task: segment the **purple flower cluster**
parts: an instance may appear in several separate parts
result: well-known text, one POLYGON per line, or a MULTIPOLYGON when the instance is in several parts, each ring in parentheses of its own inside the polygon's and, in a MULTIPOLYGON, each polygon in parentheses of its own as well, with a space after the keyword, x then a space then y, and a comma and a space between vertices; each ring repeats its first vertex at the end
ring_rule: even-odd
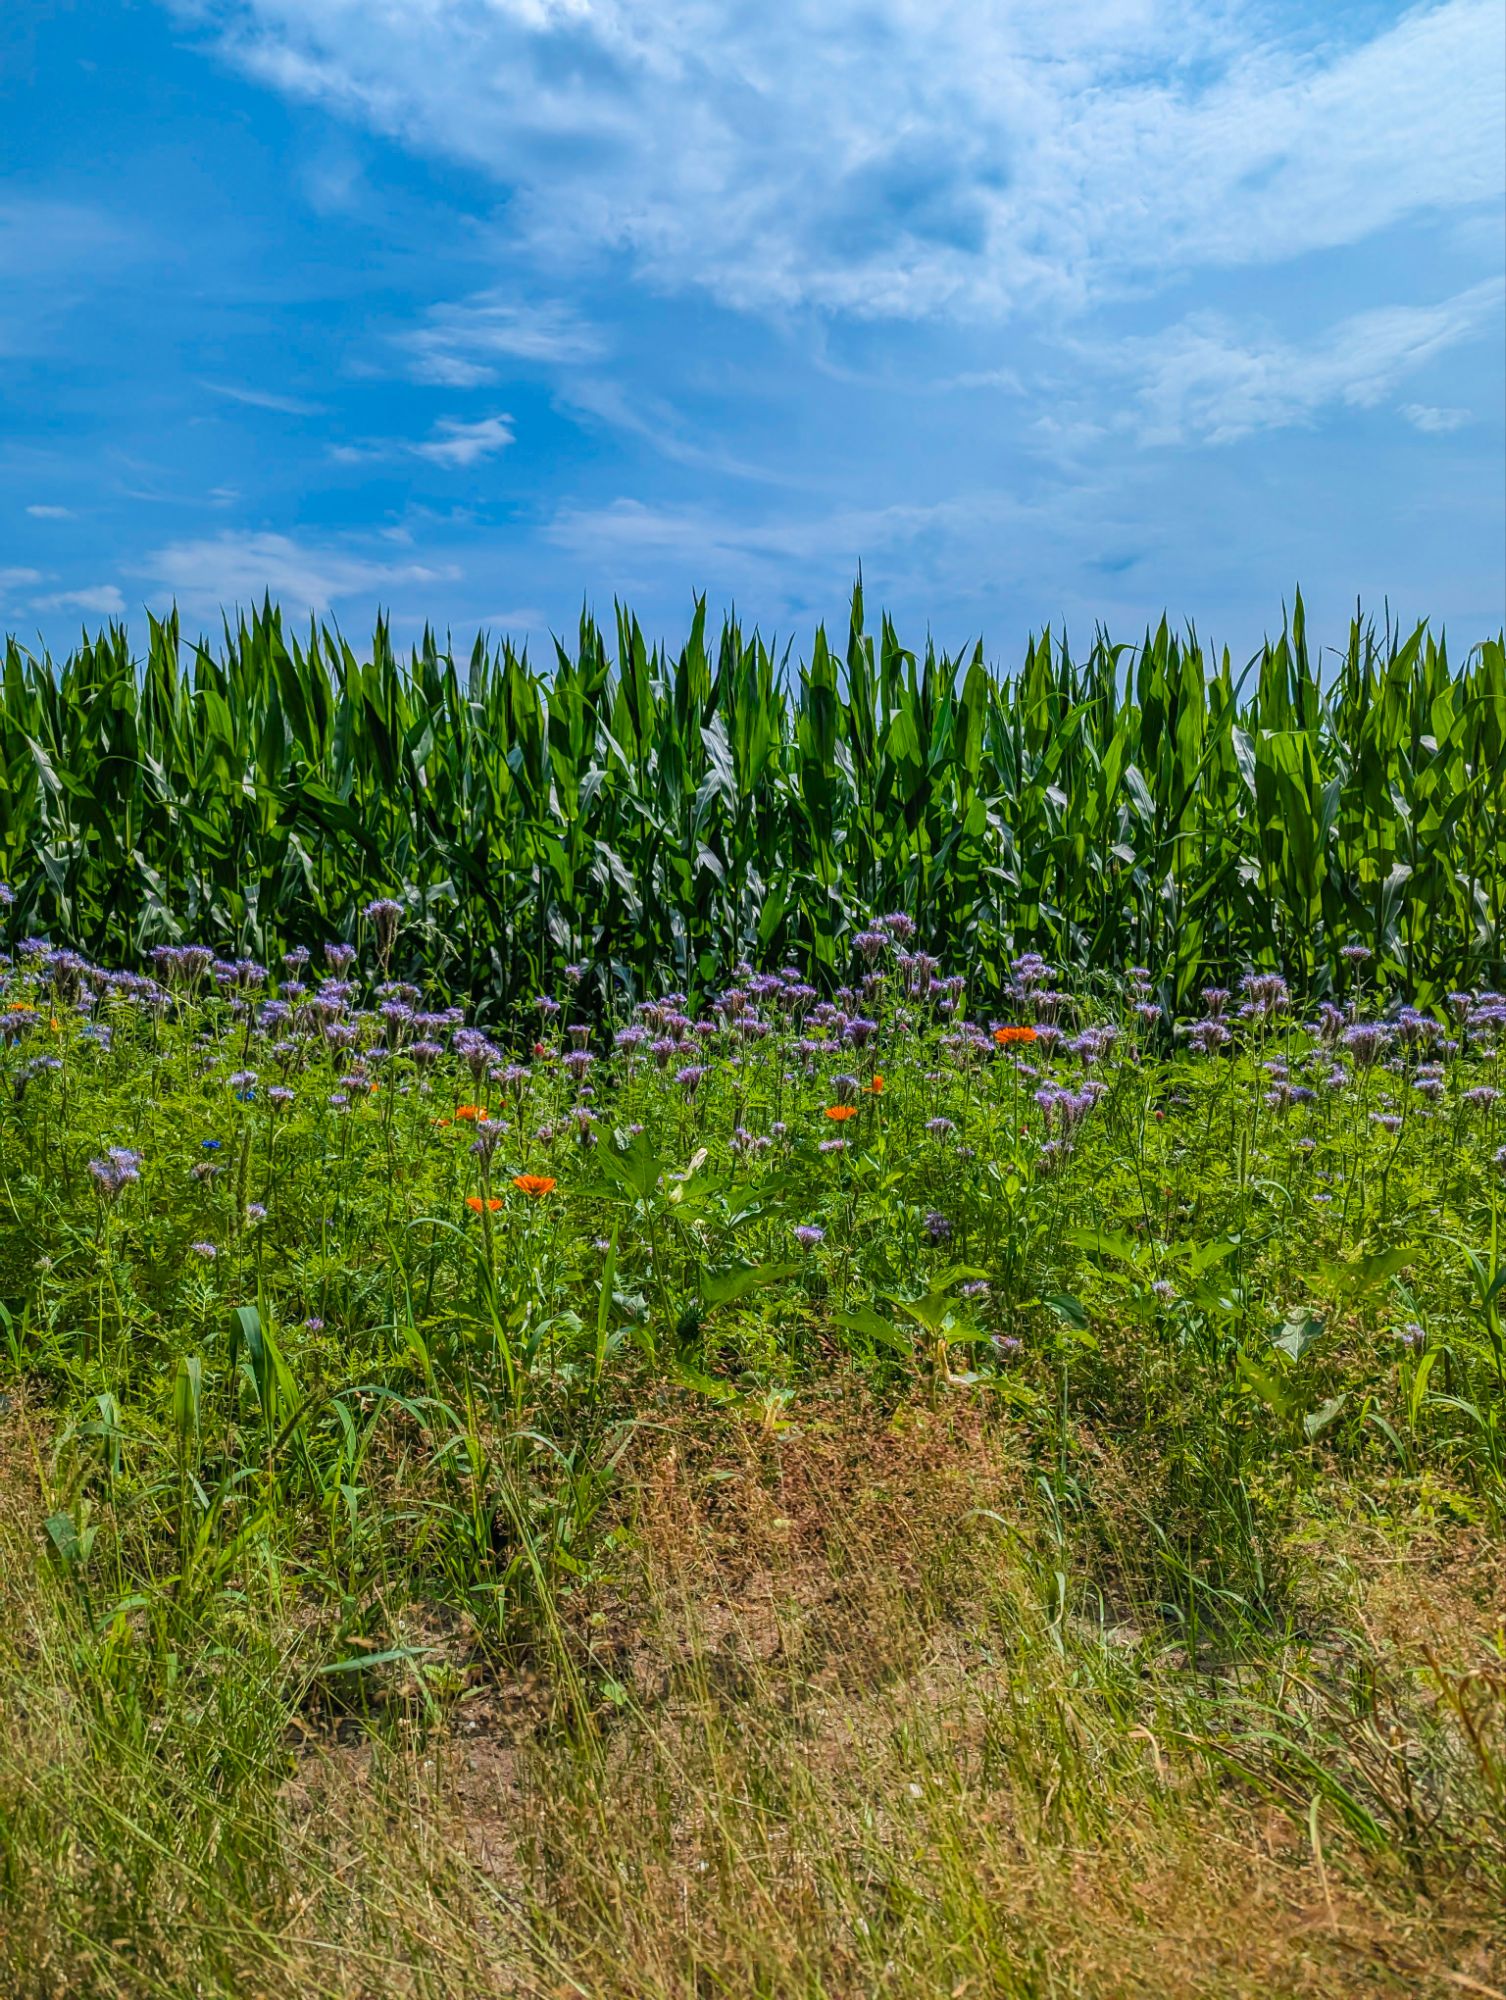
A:
POLYGON ((139 1181, 143 1160, 140 1152, 125 1148, 109 1148, 103 1159, 91 1159, 88 1164, 88 1170, 102 1198, 110 1202, 115 1201, 128 1185, 139 1181))

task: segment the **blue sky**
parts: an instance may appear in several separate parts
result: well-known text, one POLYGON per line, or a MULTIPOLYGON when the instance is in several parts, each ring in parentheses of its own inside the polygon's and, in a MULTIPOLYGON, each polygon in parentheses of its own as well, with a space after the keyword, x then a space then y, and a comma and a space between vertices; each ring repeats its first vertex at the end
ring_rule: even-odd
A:
POLYGON ((1506 616, 1506 20, 1500 0, 1302 5, 1267 0, 363 0, 7 0, 0 12, 0 628, 65 648, 82 623, 178 604, 195 630, 263 591, 364 634, 380 604, 407 638, 428 618, 467 642, 478 625, 534 643, 624 596, 653 636, 681 637, 695 592, 803 645, 818 618, 841 621, 855 567, 907 636, 1015 660, 1028 627, 1133 636, 1164 609, 1243 656, 1300 581, 1319 637, 1340 640, 1355 597, 1472 644, 1506 616))

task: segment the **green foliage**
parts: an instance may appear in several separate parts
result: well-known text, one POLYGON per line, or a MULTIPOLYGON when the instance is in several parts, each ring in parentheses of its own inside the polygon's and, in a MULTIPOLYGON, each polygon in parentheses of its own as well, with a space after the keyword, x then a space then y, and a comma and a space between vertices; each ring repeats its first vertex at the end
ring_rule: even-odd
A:
POLYGON ((1501 983, 1506 862, 1506 652, 1497 636, 1458 669, 1424 627, 1405 637, 1353 621, 1345 650, 1324 674, 1307 646, 1302 605, 1241 674, 1163 624, 1136 649, 1098 638, 1081 662, 1045 632, 1008 679, 967 658, 906 651, 888 620, 868 634, 859 587, 841 658, 821 631, 800 668, 730 622, 708 651, 704 602, 677 657, 649 647, 635 618, 619 611, 615 662, 591 618, 546 674, 479 639, 464 667, 429 633, 403 664, 380 623, 366 661, 328 628, 291 638, 271 605, 226 631, 222 652, 183 647, 176 618, 152 623, 144 661, 114 626, 58 664, 8 644, 0 693, 0 875, 18 891, 10 926, 122 958, 186 936, 233 955, 348 934, 371 895, 396 893, 406 906, 405 966, 497 1007, 550 984, 567 960, 590 959, 601 991, 706 988, 738 963, 798 956, 828 983, 850 964, 852 938, 883 908, 911 909, 987 985, 1009 953, 1033 948, 1083 971, 1153 962, 1178 1006, 1206 979, 1251 964, 1285 964, 1313 991, 1338 985, 1336 950, 1353 936, 1372 947, 1377 973, 1427 1000, 1459 985, 1501 983))

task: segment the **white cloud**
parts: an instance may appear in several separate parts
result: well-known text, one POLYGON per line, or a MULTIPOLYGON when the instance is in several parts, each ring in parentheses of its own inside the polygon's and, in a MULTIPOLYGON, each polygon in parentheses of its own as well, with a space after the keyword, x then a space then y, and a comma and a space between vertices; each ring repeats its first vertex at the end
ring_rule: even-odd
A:
POLYGON ((671 561, 692 576, 751 562, 785 566, 824 561, 855 569, 867 553, 899 548, 913 552, 959 536, 969 541, 1025 519, 1031 510, 1004 494, 984 491, 933 502, 908 502, 879 507, 839 507, 822 513, 780 514, 753 521, 702 507, 651 506, 625 497, 599 508, 565 508, 558 513, 547 530, 552 541, 603 566, 645 558, 671 561))
POLYGON ((776 484, 790 484, 787 475, 686 435, 685 421, 677 410, 662 398, 640 387, 630 390, 612 379, 572 373, 557 385, 556 400, 562 408, 640 440, 671 462, 732 477, 776 484))
MULTIPOLYGON (((1441 0, 1363 37, 1364 12, 1319 15, 1326 36, 1277 36, 1270 11, 1205 0, 837 0, 424 0, 178 0, 243 67, 287 93, 319 100, 414 147, 477 165, 507 191, 509 225, 561 275, 583 254, 618 253, 654 285, 708 287, 720 303, 768 310, 803 303, 876 315, 1002 315, 1035 301, 1074 306, 1209 265, 1263 264, 1353 242, 1411 215, 1465 209, 1500 194, 1506 157, 1506 25, 1498 0, 1441 0)), ((435 319, 407 343, 415 370, 454 388, 489 379, 495 356, 550 359, 579 332, 541 324, 496 294, 483 294, 463 320, 435 319)))
POLYGON ((1441 352, 1479 335, 1499 319, 1506 286, 1494 279, 1432 306, 1394 306, 1356 313, 1305 346, 1269 333, 1255 338, 1216 315, 1197 314, 1148 339, 1125 341, 1101 360, 1133 374, 1140 382, 1133 425, 1144 442, 1163 446, 1196 437, 1220 445, 1260 430, 1306 424, 1327 407, 1371 408, 1385 399, 1405 378, 1441 352))
POLYGON ((26 512, 29 517, 40 520, 66 520, 74 518, 73 510, 60 505, 38 503, 27 506, 26 512))
POLYGON ((249 386, 204 380, 199 385, 214 395, 250 407, 288 415, 315 415, 321 413, 321 406, 306 400, 249 386))
POLYGON ((447 469, 464 469, 504 449, 513 442, 513 434, 508 417, 494 415, 472 422, 449 419, 441 420, 435 427, 437 435, 428 441, 410 446, 415 454, 447 469))
POLYGON ((41 573, 34 569, 25 567, 2 567, 0 571, 0 594, 32 586, 42 581, 41 573))
POLYGON ((1458 430, 1470 421, 1470 412, 1463 409, 1432 406, 1415 403, 1401 405, 1400 415, 1418 430, 1431 434, 1445 434, 1458 430))
POLYGON ((600 337, 561 305, 530 306, 507 296, 499 290, 489 290, 463 300, 434 305, 420 326, 396 336, 396 343, 408 356, 409 372, 420 382, 466 389, 498 379, 497 363, 514 361, 558 365, 582 363, 595 358, 601 351, 600 337))
POLYGON ((451 418, 438 420, 429 439, 370 438, 330 445, 328 456, 333 463, 344 466, 361 466, 413 455, 448 469, 465 469, 507 448, 515 440, 510 418, 503 413, 471 421, 451 418))
POLYGON ((148 555, 143 572, 197 613, 215 616, 221 607, 258 603, 267 592, 291 614, 324 611, 345 599, 368 600, 402 585, 451 582, 460 574, 456 568, 415 563, 393 564, 340 548, 303 544, 279 533, 225 531, 217 535, 174 542, 148 555))
POLYGON ((46 611, 73 611, 107 617, 119 617, 125 612, 125 601, 119 589, 111 584, 103 584, 49 595, 35 600, 34 608, 46 611))

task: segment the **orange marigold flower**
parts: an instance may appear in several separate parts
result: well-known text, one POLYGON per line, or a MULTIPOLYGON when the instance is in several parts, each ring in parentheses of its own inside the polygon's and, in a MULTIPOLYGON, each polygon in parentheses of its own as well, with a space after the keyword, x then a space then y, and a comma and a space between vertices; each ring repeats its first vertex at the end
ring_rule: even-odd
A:
POLYGON ((484 1120, 487 1116, 486 1107, 467 1104, 462 1104, 456 1108, 455 1116, 458 1120, 473 1122, 484 1120))
POLYGON ((831 1121, 842 1122, 857 1116, 857 1107, 849 1105, 826 1106, 825 1115, 831 1121))
POLYGON ((473 1194, 466 1197, 466 1206, 473 1212, 480 1214, 485 1209, 494 1213, 501 1209, 503 1205, 500 1197, 491 1197, 484 1202, 481 1196, 473 1194))
POLYGON ((1030 1026, 1011 1026, 998 1027, 994 1032, 994 1041, 1001 1047, 1024 1043, 1033 1043, 1038 1039, 1036 1029, 1030 1026))
POLYGON ((557 1183, 553 1177, 528 1174, 522 1174, 514 1177, 512 1184, 520 1191, 530 1196, 539 1197, 549 1194, 555 1190, 557 1183))
POLYGON ((871 1080, 867 1087, 868 1094, 881 1095, 884 1089, 884 1079, 882 1075, 876 1073, 871 1080))
POLYGON ((443 1129, 451 1127, 453 1121, 448 1118, 435 1118, 431 1122, 434 1127, 443 1129))

